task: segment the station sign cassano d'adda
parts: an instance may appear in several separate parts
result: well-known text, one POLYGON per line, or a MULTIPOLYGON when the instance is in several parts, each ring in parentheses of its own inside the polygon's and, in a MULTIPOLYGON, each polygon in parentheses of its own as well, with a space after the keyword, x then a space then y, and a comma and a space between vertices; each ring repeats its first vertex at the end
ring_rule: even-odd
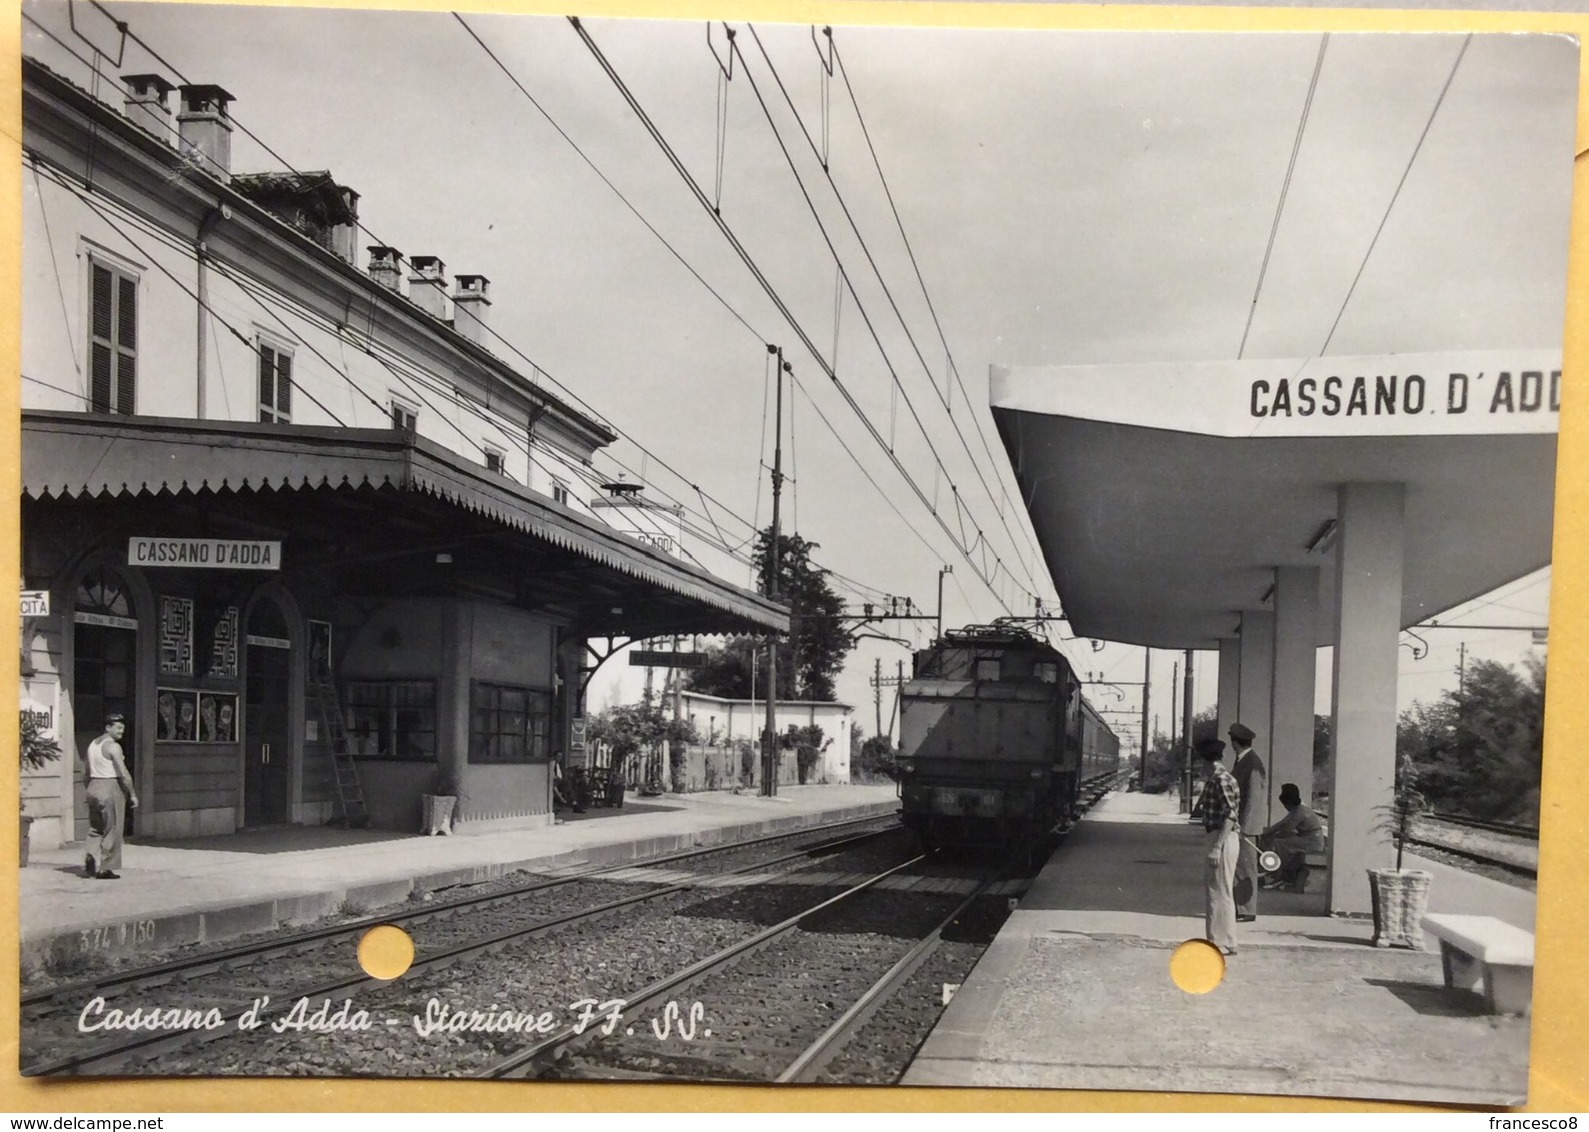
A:
POLYGON ((1080 419, 1231 437, 1309 437, 1487 435, 1556 433, 1558 427, 1561 389, 1561 351, 1521 349, 1463 352, 1086 366, 993 368, 991 395, 996 408, 1067 416, 1080 419))
POLYGON ((265 540, 234 540, 203 538, 180 538, 156 536, 132 536, 128 544, 128 565, 134 566, 166 568, 235 569, 276 571, 280 569, 281 542, 265 540))

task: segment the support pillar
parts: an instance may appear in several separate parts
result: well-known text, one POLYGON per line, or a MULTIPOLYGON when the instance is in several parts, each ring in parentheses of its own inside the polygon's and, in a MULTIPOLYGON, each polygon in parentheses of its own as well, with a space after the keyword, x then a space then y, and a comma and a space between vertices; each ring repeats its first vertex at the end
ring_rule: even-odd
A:
POLYGON ((1368 913, 1372 909, 1366 871, 1395 863, 1388 843, 1374 831, 1376 808, 1391 803, 1396 750, 1398 646, 1402 617, 1405 487, 1401 484, 1348 484, 1340 487, 1337 515, 1340 533, 1336 550, 1338 608, 1333 673, 1332 774, 1331 778, 1329 906, 1332 913, 1368 913))
MULTIPOLYGON (((1275 653, 1275 614, 1266 610, 1248 610, 1241 614, 1239 697, 1237 719, 1255 732, 1254 749, 1263 757, 1267 774, 1272 775, 1272 760, 1274 733, 1271 715, 1275 653)), ((1220 737, 1229 740, 1223 732, 1220 737)))
POLYGON ((1280 786, 1287 782, 1297 783, 1304 803, 1312 803, 1314 712, 1318 628, 1320 571, 1315 567, 1281 567, 1276 570, 1273 699, 1273 737, 1270 755, 1269 824, 1279 819, 1283 812, 1277 797, 1280 786))

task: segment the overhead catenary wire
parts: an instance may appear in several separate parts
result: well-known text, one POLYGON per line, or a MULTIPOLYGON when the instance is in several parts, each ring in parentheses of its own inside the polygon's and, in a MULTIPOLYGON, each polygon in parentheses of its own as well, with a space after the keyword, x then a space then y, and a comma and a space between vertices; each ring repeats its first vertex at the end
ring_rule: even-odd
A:
MULTIPOLYGON (((572 146, 582 159, 614 193, 618 195, 628 209, 638 217, 648 230, 662 239, 661 235, 655 227, 649 223, 639 211, 616 187, 574 141, 555 121, 540 103, 534 98, 523 84, 507 67, 501 59, 461 17, 455 17, 480 47, 505 75, 519 92, 532 103, 537 110, 553 127, 559 135, 572 146)), ((766 337, 757 332, 729 303, 696 272, 665 239, 663 241, 674 255, 691 273, 727 310, 748 330, 757 337, 758 341, 766 341, 766 337)), ((675 161, 675 167, 680 173, 691 188, 700 202, 714 217, 720 215, 719 211, 714 200, 707 198, 680 164, 675 161)), ((824 416, 824 424, 842 446, 845 442, 824 416)), ((671 153, 670 149, 662 139, 658 138, 659 142, 663 147, 665 153, 671 153)), ((892 504, 891 498, 879 488, 880 494, 892 504)), ((510 343, 505 343, 509 349, 517 353, 516 348, 510 343)), ((577 30, 580 26, 577 21, 571 20, 577 30)), ((616 74, 609 72, 610 76, 616 80, 616 74)), ((620 90, 624 89, 620 81, 618 81, 620 90)), ((758 484, 760 472, 762 469, 758 468, 758 484)), ((647 120, 644 115, 641 115, 643 121, 647 120)), ((759 490, 757 496, 759 508, 759 490)), ((814 356, 819 356, 813 349, 814 356)), ((730 235, 730 243, 734 242, 730 235)), ((854 406, 858 412, 858 406, 854 406)), ((987 445, 984 439, 984 447, 987 445)), ((755 529, 754 524, 751 529, 755 529)), ((740 522, 744 522, 741 518, 740 522)))
MULTIPOLYGON (((866 416, 847 389, 828 365, 803 326, 731 228, 711 207, 709 200, 633 93, 577 18, 569 16, 569 21, 610 79, 699 202, 705 207, 727 240, 795 332, 810 355, 823 370, 877 442, 887 449, 875 426, 866 416)), ((889 452, 890 460, 921 501, 928 505, 933 517, 995 596, 999 595, 961 545, 936 509, 931 507, 920 487, 894 453, 889 452)), ((758 93, 758 101, 766 108, 758 93)))
MULTIPOLYGON (((844 195, 837 185, 824 153, 818 149, 784 82, 754 26, 746 25, 764 61, 809 147, 818 160, 828 184, 863 253, 867 263, 876 278, 891 309, 915 355, 929 379, 929 384, 942 403, 952 427, 971 464, 984 492, 991 502, 994 494, 973 454, 956 417, 949 411, 950 405, 947 397, 937 392, 936 385, 931 384, 931 367, 924 356, 896 299, 844 195)), ((904 391, 898 374, 887 360, 886 351, 865 310, 832 240, 828 235, 813 202, 807 193, 807 203, 834 255, 840 276, 848 288, 862 318, 872 332, 872 336, 890 371, 895 386, 915 417, 915 409, 904 391)), ((1040 588, 1031 573, 1031 568, 1020 556, 1020 548, 1004 517, 1002 510, 996 509, 999 519, 1011 543, 1012 549, 1035 590, 1040 588)), ((938 454, 918 416, 917 423, 936 459, 938 454)), ((797 180, 802 180, 791 155, 784 151, 790 168, 797 180)), ((744 72, 759 100, 759 91, 747 65, 744 72)), ((769 111, 766 115, 770 127, 777 133, 777 128, 769 111)), ((836 370, 836 355, 832 362, 836 370)), ((901 232, 904 226, 900 223, 901 232)), ((896 209, 895 216, 899 220, 896 209)))
MULTIPOLYGON (((945 355, 946 368, 973 419, 976 433, 990 466, 998 467, 982 427, 982 419, 973 405, 954 361, 953 354, 900 213, 866 122, 835 37, 831 38, 834 67, 842 79, 858 124, 913 271, 945 355)), ((1014 508, 1016 502, 1010 498, 1008 487, 1001 481, 999 486, 1005 504, 1014 508)))
POLYGON ((1465 37, 1452 63, 1448 74, 1377 227, 1321 349, 1319 355, 1326 355, 1347 309, 1426 140, 1451 87, 1473 38, 1470 32, 1465 37))
POLYGON ((1312 74, 1304 101, 1288 163, 1259 271, 1252 300, 1249 305, 1237 357, 1243 357, 1256 312, 1287 199, 1330 39, 1329 33, 1325 33, 1321 38, 1312 74))

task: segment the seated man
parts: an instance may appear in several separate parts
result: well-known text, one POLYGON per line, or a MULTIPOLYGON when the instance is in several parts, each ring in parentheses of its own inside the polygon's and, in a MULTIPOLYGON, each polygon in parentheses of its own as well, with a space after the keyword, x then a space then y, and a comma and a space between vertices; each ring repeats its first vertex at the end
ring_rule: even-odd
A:
POLYGON ((1265 878, 1265 887, 1281 887, 1297 892, 1305 891, 1309 871, 1306 862, 1306 853, 1324 851, 1325 838, 1322 820, 1307 806, 1302 803, 1299 789, 1295 783, 1285 783, 1278 796, 1288 813, 1284 817, 1263 831, 1258 838, 1259 849, 1272 849, 1282 856, 1282 865, 1274 879, 1265 878))

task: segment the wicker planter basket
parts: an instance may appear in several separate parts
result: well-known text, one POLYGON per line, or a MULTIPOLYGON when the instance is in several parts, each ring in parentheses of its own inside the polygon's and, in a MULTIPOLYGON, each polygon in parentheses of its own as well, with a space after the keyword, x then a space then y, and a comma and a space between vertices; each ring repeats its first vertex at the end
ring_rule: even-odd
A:
POLYGON ((423 835, 430 836, 451 834, 458 800, 456 796, 421 794, 422 807, 421 822, 423 835))
POLYGON ((1421 950, 1423 946, 1422 918, 1426 913, 1431 876, 1428 872, 1416 870, 1377 869, 1368 871, 1372 900, 1374 933, 1373 944, 1377 947, 1400 947, 1421 950))

